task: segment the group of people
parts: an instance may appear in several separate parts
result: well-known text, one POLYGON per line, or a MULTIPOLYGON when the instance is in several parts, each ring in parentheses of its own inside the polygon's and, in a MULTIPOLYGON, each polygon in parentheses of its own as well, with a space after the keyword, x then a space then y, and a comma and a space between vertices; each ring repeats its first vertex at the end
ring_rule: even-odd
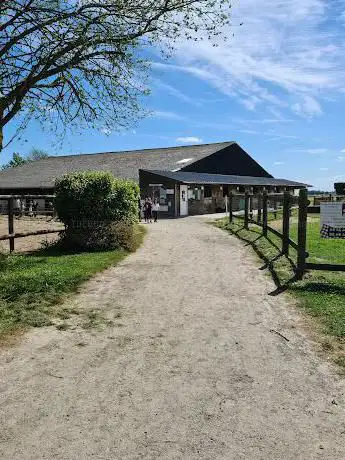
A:
POLYGON ((157 199, 152 200, 151 198, 147 197, 146 196, 145 200, 139 200, 139 220, 141 221, 143 217, 146 224, 147 223, 152 223, 152 220, 157 223, 160 205, 157 199))
POLYGON ((26 200, 16 199, 15 202, 15 213, 20 217, 25 215, 26 214, 30 217, 36 217, 38 212, 38 202, 35 200, 29 200, 29 202, 26 202, 26 200))

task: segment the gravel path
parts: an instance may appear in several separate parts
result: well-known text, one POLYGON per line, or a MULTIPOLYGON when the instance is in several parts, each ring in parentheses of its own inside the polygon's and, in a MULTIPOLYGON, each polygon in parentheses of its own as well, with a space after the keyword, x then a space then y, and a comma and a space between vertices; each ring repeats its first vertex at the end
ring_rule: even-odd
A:
POLYGON ((34 330, 26 335, 21 344, 0 351, 0 458, 5 460, 164 459, 254 459, 345 459, 344 383, 315 352, 316 347, 303 335, 303 323, 287 296, 272 297, 267 295, 274 287, 243 243, 195 217, 151 224, 144 246, 118 266, 110 269, 86 283, 71 305, 100 311, 110 322, 97 329, 85 330, 78 326, 73 330, 59 331, 52 327, 34 330), (284 335, 289 341, 274 333, 272 328, 284 335))

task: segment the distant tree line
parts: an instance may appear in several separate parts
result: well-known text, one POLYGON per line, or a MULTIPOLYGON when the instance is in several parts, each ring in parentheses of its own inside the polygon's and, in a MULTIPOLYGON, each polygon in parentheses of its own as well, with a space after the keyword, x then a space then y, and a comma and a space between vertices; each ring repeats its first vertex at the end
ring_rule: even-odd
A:
POLYGON ((327 194, 334 193, 334 192, 327 190, 311 190, 307 192, 309 193, 307 194, 312 195, 325 195, 327 194))
POLYGON ((36 148, 31 149, 31 150, 27 156, 23 156, 19 153, 15 152, 12 155, 12 159, 7 163, 3 165, 2 165, 1 169, 3 170, 16 167, 24 164, 42 159, 46 158, 49 156, 47 152, 43 150, 36 148))

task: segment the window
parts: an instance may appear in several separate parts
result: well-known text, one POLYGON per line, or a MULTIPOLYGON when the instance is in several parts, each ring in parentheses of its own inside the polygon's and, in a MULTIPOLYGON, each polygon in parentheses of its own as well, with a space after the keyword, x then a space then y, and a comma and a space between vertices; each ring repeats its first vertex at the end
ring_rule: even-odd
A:
POLYGON ((204 198, 211 198, 212 196, 212 190, 211 186, 207 185, 205 185, 204 188, 204 198))

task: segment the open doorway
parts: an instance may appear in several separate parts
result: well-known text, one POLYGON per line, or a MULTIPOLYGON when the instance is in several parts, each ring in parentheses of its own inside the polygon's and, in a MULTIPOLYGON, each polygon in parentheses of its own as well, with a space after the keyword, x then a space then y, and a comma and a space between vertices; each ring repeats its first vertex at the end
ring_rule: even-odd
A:
POLYGON ((180 216, 187 216, 188 214, 188 186, 186 185, 180 185, 180 216))

